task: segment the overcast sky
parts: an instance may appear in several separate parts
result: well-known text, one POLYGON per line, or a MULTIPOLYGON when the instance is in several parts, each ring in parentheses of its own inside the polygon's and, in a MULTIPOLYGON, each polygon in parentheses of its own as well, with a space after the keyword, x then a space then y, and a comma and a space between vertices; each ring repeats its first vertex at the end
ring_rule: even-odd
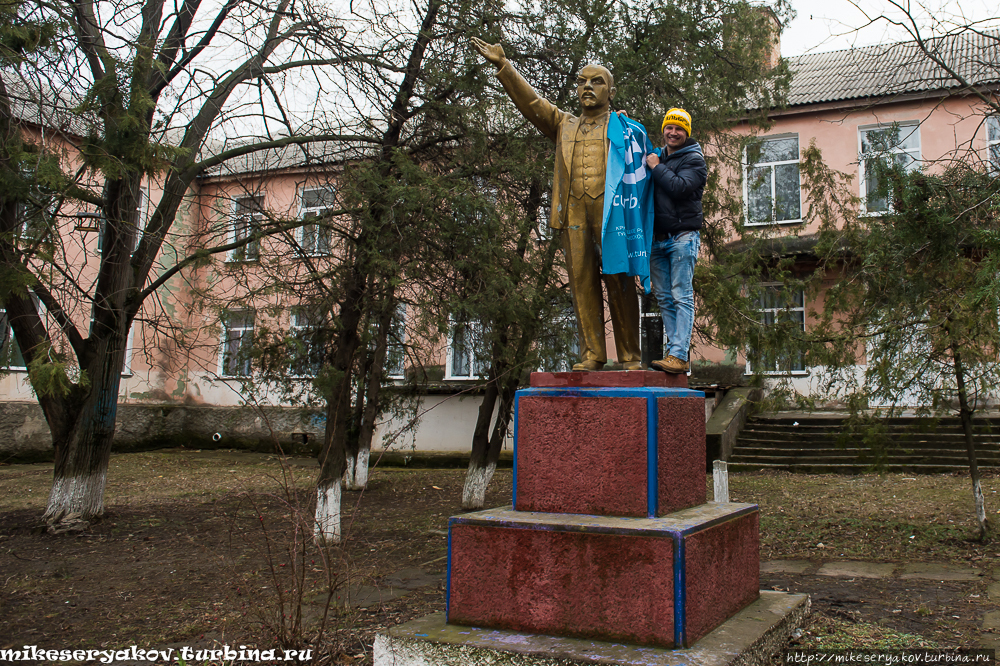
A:
MULTIPOLYGON (((909 36, 901 30, 880 19, 870 26, 871 20, 883 15, 902 19, 902 14, 888 3, 875 0, 790 0, 798 16, 781 35, 781 51, 783 56, 788 57, 809 53, 830 51, 885 42, 909 40, 909 36)), ((1000 26, 996 0, 927 0, 923 4, 911 3, 914 15, 919 16, 922 27, 947 26, 991 19, 986 25, 1000 26)))

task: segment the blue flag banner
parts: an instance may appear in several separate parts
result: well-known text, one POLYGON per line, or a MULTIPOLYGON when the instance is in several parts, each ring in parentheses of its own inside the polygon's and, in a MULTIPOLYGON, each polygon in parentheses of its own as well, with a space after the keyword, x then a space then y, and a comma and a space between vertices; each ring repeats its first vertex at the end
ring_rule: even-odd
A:
POLYGON ((612 113, 609 119, 607 133, 610 145, 607 161, 602 229, 602 271, 606 274, 624 273, 639 277, 646 293, 650 292, 649 259, 653 229, 653 184, 645 162, 646 155, 654 150, 644 126, 618 113, 612 113))

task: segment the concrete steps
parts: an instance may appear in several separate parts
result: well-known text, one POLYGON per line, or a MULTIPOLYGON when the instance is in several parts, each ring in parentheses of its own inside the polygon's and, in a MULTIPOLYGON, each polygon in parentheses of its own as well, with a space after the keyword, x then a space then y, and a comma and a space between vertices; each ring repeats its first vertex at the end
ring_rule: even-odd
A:
MULTIPOLYGON (((850 432, 845 424, 846 416, 837 414, 811 415, 799 413, 771 413, 751 417, 738 437, 729 461, 731 469, 774 469, 808 473, 862 473, 876 468, 909 473, 939 473, 968 470, 968 458, 959 418, 943 418, 934 423, 926 419, 910 418, 897 418, 884 421, 887 429, 881 436, 880 445, 873 447, 866 444, 864 432, 850 432)), ((976 419, 974 439, 978 464, 982 468, 1000 467, 1000 417, 991 416, 976 419)))

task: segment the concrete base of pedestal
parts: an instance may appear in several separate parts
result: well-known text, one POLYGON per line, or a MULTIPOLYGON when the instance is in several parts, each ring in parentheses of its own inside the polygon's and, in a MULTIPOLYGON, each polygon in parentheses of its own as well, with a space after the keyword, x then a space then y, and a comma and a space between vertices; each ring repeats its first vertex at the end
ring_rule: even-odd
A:
POLYGON ((430 615, 390 629, 376 637, 374 648, 374 666, 578 666, 601 664, 615 664, 623 666, 767 666, 771 656, 787 644, 793 631, 802 625, 809 610, 809 599, 807 595, 760 590, 759 598, 688 649, 655 648, 491 629, 473 628, 446 624, 443 614, 430 615))

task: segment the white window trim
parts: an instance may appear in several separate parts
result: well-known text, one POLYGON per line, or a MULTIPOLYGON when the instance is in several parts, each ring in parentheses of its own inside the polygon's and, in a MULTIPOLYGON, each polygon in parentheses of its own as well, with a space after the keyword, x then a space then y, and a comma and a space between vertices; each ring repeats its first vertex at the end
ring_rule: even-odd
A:
MULTIPOLYGON (((299 317, 308 317, 303 311, 293 311, 290 317, 289 328, 294 338, 297 331, 307 330, 314 327, 305 323, 305 325, 299 321, 299 317)), ((290 376, 295 379, 311 379, 315 377, 315 374, 294 374, 295 364, 294 360, 290 369, 293 371, 290 376)), ((306 351, 312 351, 307 349, 306 351)))
MULTIPOLYGON (((799 289, 802 296, 802 307, 776 308, 768 308, 758 309, 757 312, 762 314, 766 312, 786 312, 784 311, 796 312, 801 311, 803 314, 803 332, 805 329, 805 297, 804 290, 799 289)), ((807 367, 800 370, 793 370, 789 371, 777 370, 767 370, 761 371, 760 375, 771 376, 805 376, 809 375, 809 371, 807 367)), ((754 374, 749 357, 746 362, 745 376, 754 374)), ((775 287, 783 287, 782 283, 762 283, 760 286, 764 288, 775 287)))
MULTIPOLYGON (((259 199, 262 210, 264 205, 264 193, 257 193, 232 198, 229 215, 227 237, 230 243, 240 240, 236 237, 237 223, 239 218, 238 207, 241 201, 249 199, 259 199)), ((246 257, 246 251, 250 244, 228 251, 225 260, 232 263, 253 262, 259 260, 260 250, 260 239, 257 239, 257 251, 255 257, 246 257)), ((255 216, 259 216, 259 220, 264 220, 261 212, 255 213, 251 211, 249 233, 253 234, 253 224, 255 216)))
POLYGON ((867 185, 865 169, 865 156, 869 154, 862 152, 862 134, 868 131, 882 129, 888 129, 895 126, 901 129, 912 126, 915 130, 906 136, 916 133, 917 141, 917 148, 908 150, 897 147, 887 150, 884 154, 891 155, 915 152, 914 161, 915 168, 919 168, 922 160, 922 142, 920 134, 921 123, 917 121, 900 121, 902 122, 871 124, 859 126, 857 134, 859 181, 859 192, 861 203, 861 216, 876 216, 894 212, 891 194, 887 193, 887 210, 868 211, 867 206, 867 185))
POLYGON ((800 171, 799 194, 799 218, 791 220, 774 220, 776 179, 774 175, 774 167, 791 164, 801 165, 801 144, 798 133, 783 133, 756 138, 760 141, 764 141, 795 138, 799 144, 799 155, 798 159, 772 162, 763 162, 755 164, 754 166, 766 165, 772 168, 771 192, 772 212, 772 219, 767 222, 750 222, 749 203, 750 196, 748 171, 750 167, 748 156, 748 149, 744 149, 742 162, 743 184, 743 212, 746 226, 761 227, 792 225, 801 225, 803 221, 801 216, 803 208, 801 180, 801 169, 800 171))
MULTIPOLYGON (((311 213, 321 214, 325 207, 309 207, 305 206, 305 196, 306 192, 315 191, 327 191, 335 195, 336 189, 332 186, 314 186, 312 187, 303 187, 300 191, 299 195, 300 207, 299 218, 303 220, 311 213)), ((295 237, 300 247, 307 256, 330 256, 332 247, 329 248, 325 251, 317 251, 315 247, 308 250, 302 246, 305 239, 305 228, 308 226, 314 226, 319 232, 319 227, 313 223, 306 225, 301 225, 296 231, 295 237)), ((332 238, 327 243, 332 246, 332 238)))
MULTIPOLYGON (((570 355, 563 358, 558 361, 558 366, 552 370, 547 369, 540 365, 536 369, 537 372, 568 372, 572 370, 572 366, 578 361, 580 353, 578 337, 574 337, 575 344, 565 351, 570 355)), ((570 308, 565 314, 555 316, 555 321, 558 325, 565 326, 571 326, 574 331, 577 329, 575 312, 570 308)), ((641 296, 640 298, 640 309, 641 307, 641 296)))
POLYGON ((385 374, 386 378, 396 380, 405 379, 405 370, 406 360, 405 353, 407 310, 405 303, 398 303, 394 314, 392 323, 400 322, 400 331, 390 330, 386 360, 388 363, 388 355, 394 347, 400 348, 403 353, 402 361, 400 365, 402 372, 395 374, 385 374), (394 337, 393 333, 398 333, 394 337))
MULTIPOLYGON (((14 344, 14 336, 12 328, 6 314, 6 308, 0 308, 0 311, 6 324, 6 328, 7 344, 14 344)), ((5 366, 0 366, 0 368, 5 372, 11 371, 14 372, 26 372, 27 370, 26 366, 19 366, 15 365, 5 366)), ((23 351, 22 353, 22 359, 23 357, 23 351)))
MULTIPOLYGON (((468 352, 469 356, 468 360, 470 371, 470 375, 465 375, 457 376, 453 374, 453 356, 454 350, 453 339, 456 323, 453 318, 449 318, 449 326, 445 378, 447 380, 471 381, 478 380, 482 369, 476 361, 474 347, 473 343, 468 345, 468 352)), ((473 321, 464 323, 466 327, 474 332, 473 337, 481 336, 481 323, 473 321)))
POLYGON ((128 330, 125 341, 126 343, 125 355, 123 363, 122 377, 131 377, 133 373, 131 365, 133 353, 133 342, 135 326, 135 321, 133 321, 128 330))
POLYGON ((247 312, 254 316, 249 329, 244 328, 240 330, 247 330, 254 331, 256 324, 256 314, 254 310, 250 309, 236 309, 224 311, 222 319, 222 329, 220 337, 218 360, 218 376, 227 379, 237 379, 244 380, 250 378, 252 374, 252 367, 249 375, 230 375, 226 373, 226 345, 230 328, 228 323, 228 319, 231 314, 242 312, 247 312))
POLYGON ((998 156, 997 161, 993 161, 993 152, 994 148, 1000 153, 1000 115, 988 115, 985 120, 986 142, 986 161, 993 173, 1000 173, 1000 154, 998 156), (991 130, 991 126, 994 130, 995 138, 990 139, 991 130))

